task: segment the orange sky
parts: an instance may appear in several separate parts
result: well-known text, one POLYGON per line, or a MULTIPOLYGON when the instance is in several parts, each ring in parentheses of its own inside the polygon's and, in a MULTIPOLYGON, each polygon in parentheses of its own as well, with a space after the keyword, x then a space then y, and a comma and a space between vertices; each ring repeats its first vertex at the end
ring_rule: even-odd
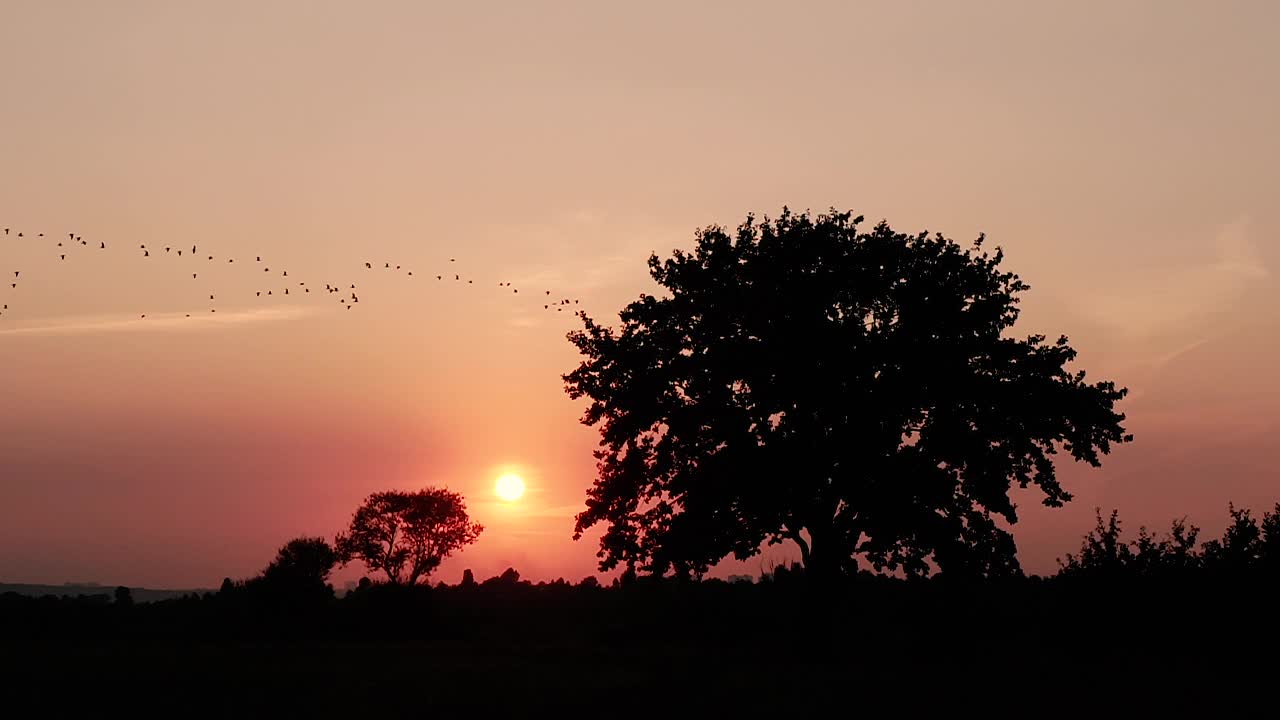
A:
POLYGON ((0 245, 0 272, 20 265, 26 278, 0 328, 0 582, 88 580, 154 586, 205 586, 258 571, 282 542, 299 533, 334 535, 369 491, 437 484, 463 492, 487 532, 438 576, 453 583, 466 566, 485 578, 512 564, 528 578, 581 577, 594 569, 594 542, 571 542, 572 518, 593 475, 594 432, 575 423, 583 408, 565 397, 559 375, 575 366, 567 314, 544 313, 532 292, 543 285, 577 298, 598 318, 647 290, 646 254, 689 245, 695 227, 793 208, 847 207, 905 230, 931 229, 966 241, 984 230, 1029 284, 1022 330, 1069 334, 1091 376, 1114 378, 1134 391, 1124 406, 1136 437, 1099 471, 1062 470, 1078 500, 1063 511, 1041 512, 1028 497, 1017 536, 1027 570, 1047 572, 1090 526, 1093 505, 1118 506, 1133 528, 1185 514, 1214 532, 1223 525, 1227 500, 1260 509, 1280 499, 1280 479, 1269 456, 1280 410, 1277 193, 1280 183, 1280 49, 1274 41, 1280 10, 1274 3, 672 3, 31 2, 7 2, 0 11, 0 225, 53 236, 72 231, 121 251, 60 260, 31 246, 0 245), (218 321, 182 270, 123 251, 141 245, 194 245, 221 258, 259 256, 313 282, 349 279, 362 287, 357 312, 316 300, 258 301, 251 267, 220 267, 202 280, 220 296, 218 321), (531 492, 515 507, 494 503, 492 481, 508 466, 525 474, 531 492), (431 284, 451 256, 476 285, 431 284), (365 273, 364 260, 415 267, 415 279, 365 273), (496 287, 506 279, 530 291, 519 297, 496 287))

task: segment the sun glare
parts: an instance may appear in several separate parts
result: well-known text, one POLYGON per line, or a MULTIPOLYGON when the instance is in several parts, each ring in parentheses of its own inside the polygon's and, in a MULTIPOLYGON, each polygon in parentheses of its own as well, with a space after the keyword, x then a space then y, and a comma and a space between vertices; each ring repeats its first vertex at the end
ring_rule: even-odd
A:
POLYGON ((512 502, 519 499, 525 493, 525 484, 522 478, 514 474, 505 474, 498 478, 495 487, 495 491, 499 498, 507 502, 512 502))

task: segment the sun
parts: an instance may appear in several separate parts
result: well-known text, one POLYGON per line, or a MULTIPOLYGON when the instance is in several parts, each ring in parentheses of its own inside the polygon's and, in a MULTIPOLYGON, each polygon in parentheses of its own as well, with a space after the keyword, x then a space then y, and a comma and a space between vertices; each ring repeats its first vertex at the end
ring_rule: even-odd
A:
POLYGON ((507 502, 512 502, 517 500, 522 497, 526 488, 525 483, 522 478, 514 474, 509 473, 503 475, 496 480, 495 491, 499 498, 507 502))

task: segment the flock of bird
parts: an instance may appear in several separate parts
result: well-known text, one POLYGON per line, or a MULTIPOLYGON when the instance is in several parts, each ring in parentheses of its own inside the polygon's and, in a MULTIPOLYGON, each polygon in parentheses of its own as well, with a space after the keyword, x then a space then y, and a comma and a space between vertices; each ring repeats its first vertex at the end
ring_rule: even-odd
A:
MULTIPOLYGON (((176 265, 181 259, 193 282, 200 283, 201 266, 212 267, 212 263, 232 265, 260 267, 264 278, 252 298, 312 295, 313 286, 320 295, 319 285, 310 285, 290 275, 287 269, 279 267, 274 271, 261 255, 254 255, 252 261, 247 258, 224 257, 201 251, 193 244, 188 252, 184 247, 140 244, 135 251, 138 258, 153 262, 170 257, 176 265)), ((42 231, 33 235, 5 226, 2 241, 44 244, 60 262, 66 262, 69 255, 86 251, 113 252, 120 246, 102 241, 92 242, 73 232, 49 238, 42 231)), ((366 272, 375 271, 389 272, 428 279, 434 274, 434 282, 450 282, 476 285, 476 277, 466 277, 459 271, 444 272, 442 268, 426 276, 415 276, 413 270, 385 260, 378 268, 378 263, 367 261, 363 263, 366 272)), ((349 279, 342 282, 325 282, 322 294, 350 312, 360 301, 357 284, 349 279)), ((543 310, 561 312, 581 303, 580 299, 559 296, 544 287, 540 301, 543 310)), ((20 284, 26 280, 21 268, 13 269, 8 298, 0 302, 0 321, 10 315, 10 299, 16 299, 20 284)), ((216 313, 218 299, 224 296, 206 286, 210 305, 207 312, 216 313)), ((496 286, 517 296, 521 290, 508 281, 499 281, 496 286)), ((457 270, 457 258, 449 258, 450 270, 457 270)), ((147 313, 140 313, 140 320, 147 319, 147 313)), ((189 311, 185 316, 193 317, 189 311)))

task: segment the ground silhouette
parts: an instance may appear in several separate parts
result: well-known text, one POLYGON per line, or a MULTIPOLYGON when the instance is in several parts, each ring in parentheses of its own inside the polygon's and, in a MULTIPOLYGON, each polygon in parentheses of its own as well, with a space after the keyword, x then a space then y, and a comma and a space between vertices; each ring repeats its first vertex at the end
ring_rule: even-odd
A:
POLYGON ((1064 338, 1012 335, 1020 296, 1029 286, 1001 267, 1003 252, 983 250, 981 237, 968 249, 940 235, 896 233, 884 221, 865 232, 853 213, 794 214, 785 209, 776 220, 749 218, 732 233, 714 225, 697 233, 695 250, 649 259, 649 270, 666 295, 643 295, 620 311, 621 328, 604 327, 582 312, 583 329, 569 336, 586 360, 565 378, 569 396, 591 401, 582 422, 599 427, 598 473, 576 525, 577 536, 598 524, 606 526, 600 541, 601 569, 625 565, 648 573, 698 576, 724 557, 749 558, 764 545, 794 540, 811 575, 848 574, 861 567, 920 576, 938 570, 952 574, 995 576, 1019 573, 1012 536, 1004 526, 1019 519, 1009 495, 1011 485, 1038 487, 1045 505, 1058 506, 1072 498, 1055 477, 1057 453, 1095 466, 1114 445, 1131 440, 1114 405, 1127 393, 1110 381, 1086 382, 1084 371, 1068 367, 1077 354, 1064 338))
POLYGON ((345 596, 300 594, 290 584, 265 581, 278 572, 280 556, 254 579, 226 582, 220 591, 149 603, 129 602, 127 592, 67 598, 0 595, 0 677, 6 678, 6 708, 55 708, 54 716, 128 699, 132 712, 149 716, 183 706, 186 715, 260 717, 380 715, 414 717, 504 712, 528 715, 577 708, 616 717, 656 712, 845 715, 852 709, 908 715, 961 708, 1049 715, 1104 712, 1103 697, 1146 714, 1167 706, 1176 715, 1224 710, 1260 698, 1276 665, 1267 648, 1280 640, 1280 623, 1275 614, 1278 507, 1256 524, 1256 537, 1238 529, 1252 517, 1237 509, 1223 537, 1184 550, 1172 539, 1162 558, 1199 557, 1171 574, 1144 570, 1142 534, 1127 543, 1104 522, 1055 576, 982 579, 884 577, 867 572, 816 585, 801 565, 778 566, 754 582, 661 578, 631 573, 602 586, 593 576, 577 583, 524 581, 513 568, 485 581, 431 586, 366 581, 345 596), (1124 557, 1119 574, 1107 558, 1124 557))

